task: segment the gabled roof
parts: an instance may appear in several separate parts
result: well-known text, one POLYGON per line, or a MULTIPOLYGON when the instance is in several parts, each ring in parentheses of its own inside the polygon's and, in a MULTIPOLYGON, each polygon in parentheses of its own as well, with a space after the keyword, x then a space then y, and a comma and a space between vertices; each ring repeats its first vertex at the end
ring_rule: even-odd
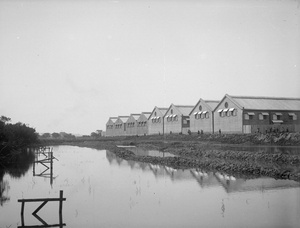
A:
POLYGON ((136 120, 139 118, 141 114, 131 114, 130 117, 132 117, 136 120))
POLYGON ((171 108, 172 107, 176 108, 181 114, 185 116, 189 116, 189 114, 193 108, 195 106, 187 105, 177 105, 171 104, 164 116, 165 117, 168 112, 171 108))
POLYGON ((190 111, 192 110, 194 106, 184 105, 173 105, 185 116, 189 116, 190 111))
MULTIPOLYGON (((294 98, 272 97, 268 97, 246 96, 234 96, 226 94, 223 98, 219 104, 223 102, 225 98, 227 98, 233 102, 235 104, 241 109, 258 110, 289 110, 293 111, 300 110, 300 98, 294 98)), ((215 108, 214 112, 215 111, 216 111, 219 105, 215 108)))
POLYGON ((119 117, 109 117, 109 119, 107 123, 111 122, 114 123, 115 123, 118 118, 119 117))
POLYGON ((156 106, 155 106, 153 110, 150 114, 148 118, 149 121, 149 119, 153 114, 156 109, 160 112, 161 112, 162 116, 164 116, 168 109, 169 108, 160 108, 156 106))
POLYGON ((292 98, 272 97, 266 97, 246 96, 233 96, 226 94, 223 100, 226 96, 228 98, 240 107, 246 109, 251 109, 256 110, 254 109, 263 110, 292 110, 297 111, 295 110, 300 110, 300 98, 292 98))
POLYGON ((190 116, 193 113, 200 103, 201 102, 211 111, 213 111, 219 103, 221 101, 209 100, 203 100, 201 97, 199 100, 193 108, 189 114, 190 116))
POLYGON ((205 100, 205 103, 209 105, 211 107, 211 111, 212 111, 216 108, 220 101, 212 100, 205 100))
POLYGON ((142 113, 148 120, 149 116, 150 118, 151 112, 142 112, 142 113))
POLYGON ((123 123, 127 122, 127 121, 130 116, 119 116, 118 119, 120 119, 123 123))

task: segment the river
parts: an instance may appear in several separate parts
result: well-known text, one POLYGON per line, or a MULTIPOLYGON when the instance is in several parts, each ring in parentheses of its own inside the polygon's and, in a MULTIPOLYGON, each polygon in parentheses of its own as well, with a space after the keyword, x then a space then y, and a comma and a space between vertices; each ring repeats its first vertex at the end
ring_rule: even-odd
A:
MULTIPOLYGON (((0 221, 0 228, 13 227, 21 227, 22 223, 21 210, 21 204, 17 199, 44 198, 57 198, 61 189, 67 200, 63 202, 62 217, 59 216, 59 202, 49 202, 37 213, 39 218, 48 225, 61 223, 67 225, 61 227, 217 227, 299 227, 300 221, 300 183, 289 180, 277 180, 270 178, 242 179, 224 174, 207 172, 203 170, 177 170, 167 167, 122 160, 109 151, 69 146, 54 146, 53 151, 54 157, 52 175, 47 176, 48 170, 41 164, 30 165, 27 171, 19 175, 13 175, 13 172, 4 174, 0 183, 1 190, 0 221), (37 176, 43 172, 44 176, 37 176)), ((42 226, 44 224, 31 214, 41 203, 31 202, 25 204, 23 220, 23 226, 42 226)))

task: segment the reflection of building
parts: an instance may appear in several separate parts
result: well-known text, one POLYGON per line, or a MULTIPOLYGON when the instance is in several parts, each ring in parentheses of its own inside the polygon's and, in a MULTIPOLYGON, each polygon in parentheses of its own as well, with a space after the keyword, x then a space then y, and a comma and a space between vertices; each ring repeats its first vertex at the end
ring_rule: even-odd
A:
POLYGON ((282 180, 270 178, 264 178, 248 179, 248 180, 236 178, 233 177, 225 174, 215 173, 214 176, 223 187, 227 193, 235 192, 239 191, 261 191, 273 189, 284 188, 291 188, 300 187, 300 183, 294 181, 288 180, 282 180))
POLYGON ((235 192, 240 191, 260 191, 272 189, 283 188, 294 188, 300 187, 300 183, 290 180, 276 180, 272 178, 265 178, 247 179, 237 178, 233 176, 219 173, 207 172, 205 170, 195 169, 175 169, 171 167, 155 164, 139 162, 130 160, 131 161, 126 161, 117 157, 114 153, 107 151, 106 156, 110 163, 114 163, 120 165, 128 165, 132 169, 140 169, 146 172, 152 172, 156 178, 162 178, 169 177, 173 182, 190 180, 192 181, 196 180, 201 188, 213 187, 222 186, 227 193, 235 192))

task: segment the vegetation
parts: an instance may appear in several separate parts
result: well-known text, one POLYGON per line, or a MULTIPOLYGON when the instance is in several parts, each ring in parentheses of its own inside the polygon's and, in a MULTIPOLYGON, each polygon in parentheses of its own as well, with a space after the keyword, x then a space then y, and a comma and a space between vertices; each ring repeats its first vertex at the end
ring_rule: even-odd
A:
POLYGON ((12 150, 23 148, 38 142, 38 135, 35 130, 35 129, 28 126, 27 125, 20 122, 14 124, 10 123, 10 118, 1 115, 0 120, 0 157, 6 156, 9 152, 10 154, 12 150))

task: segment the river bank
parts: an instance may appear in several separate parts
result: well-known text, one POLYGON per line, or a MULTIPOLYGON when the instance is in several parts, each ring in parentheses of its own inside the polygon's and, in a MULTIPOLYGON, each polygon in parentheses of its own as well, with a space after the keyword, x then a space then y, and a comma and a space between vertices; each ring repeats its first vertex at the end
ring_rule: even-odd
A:
POLYGON ((191 168, 204 169, 207 171, 217 171, 241 177, 248 178, 262 176, 300 181, 300 153, 287 151, 275 150, 271 152, 267 152, 256 149, 247 149, 247 146, 253 147, 259 145, 269 146, 274 145, 278 146, 283 145, 291 145, 295 146, 299 145, 300 133, 285 133, 280 135, 183 135, 152 136, 132 137, 126 137, 104 138, 97 140, 65 141, 63 142, 48 142, 48 144, 63 144, 100 149, 105 149, 114 153, 118 156, 123 159, 162 165, 168 166, 177 169, 184 169, 191 168), (157 150, 174 154, 177 157, 163 157, 138 156, 125 148, 116 147, 119 145, 129 145, 147 149, 157 150))

